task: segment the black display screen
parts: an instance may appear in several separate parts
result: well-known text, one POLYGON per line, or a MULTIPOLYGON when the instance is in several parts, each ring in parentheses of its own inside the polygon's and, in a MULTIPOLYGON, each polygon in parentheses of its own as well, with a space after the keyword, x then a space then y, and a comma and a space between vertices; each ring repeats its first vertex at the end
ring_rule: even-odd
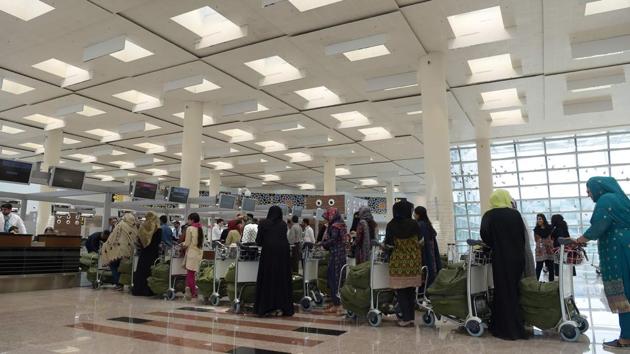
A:
POLYGON ((157 194, 158 186, 157 184, 151 183, 146 182, 136 181, 134 185, 133 193, 133 197, 143 199, 155 199, 157 194))
POLYGON ((85 176, 85 172, 83 171, 72 170, 55 167, 52 171, 51 179, 49 185, 55 187, 73 189, 81 190, 83 187, 85 176))
POLYGON ((236 198, 237 197, 229 195, 223 194, 220 197, 219 206, 220 208, 225 209, 235 209, 236 199, 236 198))
POLYGON ((0 180, 10 182, 28 184, 30 181, 31 172, 32 168, 32 164, 24 162, 9 160, 0 159, 0 180))
POLYGON ((255 212, 256 206, 256 200, 251 198, 244 198, 242 201, 242 210, 244 211, 255 212))
POLYGON ((170 202, 177 203, 186 204, 188 199, 189 193, 190 190, 188 188, 178 187, 171 187, 169 192, 168 201, 170 202))

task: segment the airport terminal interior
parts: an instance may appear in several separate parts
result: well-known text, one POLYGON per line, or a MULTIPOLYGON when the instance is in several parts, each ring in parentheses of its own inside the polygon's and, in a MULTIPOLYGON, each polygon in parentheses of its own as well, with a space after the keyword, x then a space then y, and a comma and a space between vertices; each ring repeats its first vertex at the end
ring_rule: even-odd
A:
POLYGON ((0 353, 614 353, 630 351, 630 72, 630 0, 0 0, 0 353))

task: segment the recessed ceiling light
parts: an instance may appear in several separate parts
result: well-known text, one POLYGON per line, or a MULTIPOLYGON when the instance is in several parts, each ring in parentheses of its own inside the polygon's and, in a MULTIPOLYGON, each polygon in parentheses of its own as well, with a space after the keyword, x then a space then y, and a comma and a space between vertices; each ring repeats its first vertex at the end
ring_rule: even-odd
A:
POLYGON ((20 19, 24 21, 29 21, 55 9, 55 8, 42 1, 36 0, 2 0, 0 3, 0 10, 20 19))
POLYGON ((22 133, 24 132, 24 130, 10 126, 3 124, 2 123, 0 130, 0 132, 7 134, 11 134, 12 135, 22 133))
POLYGON ((127 153, 117 150, 112 150, 111 153, 112 156, 117 156, 124 155, 127 153))
POLYGON ((196 49, 199 49, 240 38, 247 36, 247 27, 242 27, 237 25, 209 6, 205 6, 170 18, 172 20, 202 38, 196 45, 196 49))
POLYGON ((59 128, 63 128, 65 125, 65 121, 62 119, 52 117, 40 114, 33 114, 23 117, 24 119, 39 123, 45 125, 45 130, 50 130, 59 128))
POLYGON ((379 184, 378 180, 371 178, 367 178, 369 179, 360 179, 361 185, 364 186, 375 186, 379 184))
POLYGON ((296 184, 302 190, 312 190, 316 188, 317 187, 313 184, 307 183, 296 184))
POLYGON ((130 41, 125 39, 124 42, 124 49, 110 54, 113 57, 121 61, 125 62, 129 62, 133 61, 149 56, 153 55, 154 53, 130 41))
POLYGON ((277 123, 267 124, 263 127, 263 131, 265 132, 269 132, 278 131, 286 132, 305 129, 305 127, 298 121, 287 121, 285 122, 281 122, 277 123))
POLYGON ((295 67, 286 61, 281 56, 273 56, 247 62, 243 64, 265 77, 260 81, 260 85, 262 86, 284 82, 302 78, 303 74, 295 67))
POLYGON ((94 129, 86 131, 85 132, 89 134, 101 137, 110 141, 117 140, 118 140, 122 137, 116 132, 112 131, 98 128, 99 129, 94 129))
MULTIPOLYGON (((202 125, 205 126, 211 125, 214 124, 214 120, 213 117, 205 114, 203 114, 203 120, 202 125)), ((173 116, 183 119, 185 119, 185 114, 184 112, 181 112, 173 114, 173 116)))
POLYGON ((224 170, 231 169, 233 168, 233 164, 229 162, 217 161, 213 162, 209 162, 208 164, 214 166, 214 169, 217 170, 224 170))
POLYGON ((287 149, 286 145, 283 144, 279 142, 271 140, 266 141, 256 142, 255 144, 260 146, 263 147, 263 151, 264 153, 273 152, 283 151, 287 149))
POLYGON ((269 110, 268 109, 267 107, 259 103, 257 105, 257 109, 252 111, 244 112, 244 114, 248 114, 260 112, 265 111, 269 110))
POLYGON ((14 156, 19 155, 19 152, 16 151, 3 148, 0 148, 0 153, 1 155, 10 156, 14 156))
POLYGON ((449 23, 455 37, 469 36, 484 33, 491 33, 495 31, 503 31, 505 28, 502 17, 500 5, 488 8, 460 14, 446 17, 449 23))
POLYGON ((229 143, 235 143, 249 141, 253 140, 254 138, 253 134, 250 133, 241 129, 229 129, 225 130, 222 130, 218 132, 231 138, 229 143))
POLYGON ((90 79, 92 75, 88 71, 64 62, 55 58, 52 58, 45 61, 32 65, 32 67, 64 79, 64 80, 61 86, 63 87, 79 83, 90 79))
POLYGON ((357 111, 351 111, 347 112, 343 112, 330 115, 341 123, 336 128, 340 129, 365 126, 371 124, 370 120, 366 116, 361 113, 357 111))
POLYGON ((80 143, 81 141, 75 139, 64 137, 63 140, 63 144, 67 145, 71 145, 80 143))
POLYGON ((133 112, 154 108, 161 106, 161 99, 157 98, 136 90, 130 90, 111 95, 114 97, 128 102, 134 104, 133 112))
POLYGON ((511 88, 509 89, 497 90, 493 91, 481 92, 481 96, 484 103, 481 109, 484 110, 491 110, 500 108, 513 107, 517 107, 522 106, 522 103, 518 96, 518 92, 516 88, 511 88))
POLYGON ((83 105, 83 109, 81 111, 77 112, 76 113, 83 116, 90 117, 97 116, 103 114, 107 113, 106 112, 93 107, 87 105, 83 105))
POLYGON ((289 0, 289 2, 301 12, 309 11, 310 10, 343 1, 344 0, 289 0))
POLYGON ((344 56, 351 61, 358 61, 387 55, 391 53, 385 45, 379 45, 375 46, 346 52, 343 53, 344 56))
POLYGON ((601 86, 584 87, 586 88, 575 89, 569 90, 574 93, 575 93, 591 91, 606 89, 610 88, 613 86, 611 85, 599 85, 601 86))
POLYGON ((184 89, 192 93, 196 94, 209 91, 215 90, 220 88, 220 86, 213 83, 205 79, 202 79, 202 82, 199 84, 186 87, 184 89))
POLYGON ((17 95, 23 94, 31 91, 35 89, 31 87, 17 82, 13 81, 6 78, 0 78, 0 90, 6 92, 11 93, 17 95))
POLYGON ((146 172, 152 173, 153 176, 163 176, 168 174, 168 171, 163 169, 153 168, 148 168, 150 169, 145 169, 146 172))
POLYGON ((37 151, 43 151, 44 146, 42 144, 38 144, 30 142, 26 142, 28 143, 22 143, 18 145, 37 151))
POLYGON ((76 153, 74 154, 67 155, 67 157, 80 160, 82 164, 83 163, 87 163, 96 162, 97 160, 96 156, 86 154, 76 153))
POLYGON ((100 180, 105 182, 106 181, 113 181, 114 179, 114 177, 109 175, 97 174, 90 176, 93 178, 101 179, 100 180))
POLYGON ((273 174, 263 174, 259 176, 264 179, 265 183, 266 182, 280 181, 280 176, 273 174))
POLYGON ((596 1, 590 1, 585 4, 585 9, 584 16, 588 16, 603 13, 624 9, 630 7, 630 0, 600 0, 596 1))
POLYGON ((417 111, 412 111, 406 112, 406 115, 419 115, 423 113, 423 111, 421 110, 415 110, 417 111))
POLYGON ((132 162, 126 161, 122 161, 118 160, 116 161, 112 161, 109 163, 115 165, 119 166, 120 169, 126 169, 135 168, 135 164, 132 162))
POLYGON ((180 157, 184 154, 181 152, 177 152, 172 155, 174 155, 180 157))
POLYGON ((338 176, 347 176, 351 174, 351 171, 347 168, 339 167, 335 169, 335 175, 338 176))
POLYGON ((484 74, 493 72, 498 71, 508 71, 513 70, 513 66, 510 53, 476 59, 467 60, 472 74, 484 74))
POLYGON ((514 110, 509 110, 493 112, 489 113, 492 120, 491 125, 494 126, 503 126, 514 125, 525 124, 526 122, 522 114, 522 109, 512 109, 514 110))
POLYGON ((302 152, 294 152, 292 153, 285 153, 284 155, 290 158, 290 163, 295 163, 311 161, 313 160, 313 157, 309 154, 302 152))
POLYGON ((141 143, 135 144, 133 145, 140 148, 145 149, 147 154, 149 154, 162 153, 166 151, 166 148, 164 146, 156 144, 145 142, 146 143, 141 143))
POLYGON ((326 100, 335 101, 339 101, 339 96, 332 92, 325 86, 316 87, 294 91, 298 95, 310 102, 315 101, 322 101, 326 100))
POLYGON ((364 141, 372 141, 377 140, 388 139, 392 138, 392 136, 390 132, 384 128, 382 127, 372 127, 368 128, 359 129, 357 130, 361 133, 365 136, 363 140, 364 141))
POLYGON ((400 86, 392 87, 384 89, 386 91, 390 91, 402 89, 414 87, 420 86, 416 83, 412 84, 404 85, 400 86))

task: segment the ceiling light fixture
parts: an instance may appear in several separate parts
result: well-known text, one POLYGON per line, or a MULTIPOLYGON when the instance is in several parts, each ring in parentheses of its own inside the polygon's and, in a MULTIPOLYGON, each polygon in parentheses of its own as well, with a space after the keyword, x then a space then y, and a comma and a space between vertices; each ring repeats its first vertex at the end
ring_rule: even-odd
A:
POLYGON ((382 127, 372 127, 368 128, 358 129, 358 131, 364 135, 363 141, 371 141, 378 140, 389 139, 393 137, 389 131, 382 127))
POLYGON ((339 167, 338 166, 335 170, 335 175, 338 176, 346 176, 351 175, 351 172, 349 168, 339 167))
POLYGON ((75 139, 64 137, 63 140, 63 144, 66 145, 72 145, 80 143, 81 141, 75 139))
POLYGON ((595 1, 590 1, 585 4, 584 16, 588 16, 624 9, 630 7, 630 0, 599 0, 595 1))
MULTIPOLYGON (((203 120, 202 125, 204 126, 208 126, 214 124, 214 120, 213 117, 205 114, 203 114, 203 120)), ((185 119, 185 112, 181 112, 173 114, 173 116, 183 119, 185 119)))
POLYGON ((101 142, 109 142, 121 139, 121 135, 116 132, 108 130, 97 128, 99 129, 94 129, 86 131, 85 132, 89 134, 97 136, 101 138, 101 142))
POLYGON ((90 176, 93 178, 99 179, 104 182, 114 181, 114 177, 109 175, 97 174, 90 176))
POLYGON ((263 126, 263 130, 264 132, 268 132, 279 131, 286 132, 305 129, 306 128, 302 125, 301 125, 299 121, 290 121, 286 122, 274 123, 263 126))
POLYGON ((77 153, 73 154, 67 155, 67 157, 74 159, 80 160, 81 163, 90 163, 95 162, 97 161, 97 157, 92 155, 84 154, 80 153, 77 153))
POLYGON ((268 109, 267 107, 263 105, 258 103, 257 106, 257 108, 255 110, 244 112, 244 114, 250 114, 265 111, 269 110, 268 109))
POLYGON ((161 145, 145 142, 146 143, 142 143, 134 144, 134 146, 144 149, 145 149, 147 154, 151 154, 162 153, 166 152, 166 147, 161 145))
POLYGON ((407 88, 414 87, 418 86, 417 76, 417 72, 413 71, 414 72, 407 72, 390 75, 369 78, 366 80, 368 92, 383 91, 389 91, 407 88))
POLYGON ((150 169, 145 169, 146 172, 152 173, 152 176, 156 177, 157 176, 163 176, 168 175, 168 171, 163 169, 153 168, 148 168, 150 169))
POLYGON ((90 46, 84 49, 83 61, 85 62, 108 55, 109 55, 123 62, 130 62, 153 55, 154 53, 130 41, 124 36, 119 36, 90 46))
POLYGON ((231 143, 236 143, 249 141, 254 140, 254 135, 251 133, 244 130, 235 128, 236 129, 230 129, 218 131, 219 133, 227 136, 231 138, 229 141, 231 143))
POLYGON ((273 174, 263 174, 258 176, 262 177, 265 182, 269 182, 280 181, 280 176, 273 174))
POLYGON ((261 104, 255 99, 251 100, 241 101, 237 102, 223 105, 223 116, 228 116, 240 114, 247 114, 259 112, 268 110, 268 108, 261 104))
POLYGON ((24 119, 43 124, 46 131, 65 127, 65 122, 63 119, 57 118, 52 117, 41 114, 32 114, 27 116, 23 117, 24 119))
POLYGON ((247 36, 247 26, 239 26, 209 6, 205 6, 170 18, 177 23, 200 37, 195 46, 195 49, 201 49, 221 43, 230 41, 247 36))
POLYGON ((296 185, 301 189, 299 190, 312 190, 316 189, 316 188, 315 184, 307 183, 301 183, 296 185))
POLYGON ((518 92, 516 88, 511 88, 509 89, 481 92, 481 96, 483 101, 481 108, 481 110, 494 110, 503 108, 514 107, 521 107, 522 105, 521 99, 519 97, 518 92))
POLYGON ((25 132, 25 130, 6 125, 7 124, 3 124, 1 125, 0 126, 0 132, 13 135, 18 134, 25 132))
POLYGON ((312 155, 302 152, 294 152, 292 153, 285 153, 284 155, 290 158, 290 162, 293 163, 305 162, 312 161, 313 159, 312 155))
POLYGON ((233 164, 229 162, 217 161, 213 162, 209 162, 208 164, 215 167, 213 168, 216 170, 222 170, 233 169, 233 164))
POLYGON ((343 1, 344 0, 288 0, 292 5, 298 9, 298 11, 303 12, 311 10, 317 8, 330 5, 336 3, 343 1))
POLYGON ((192 85, 184 88, 186 90, 192 93, 196 94, 205 92, 215 90, 220 88, 220 86, 215 84, 212 82, 205 79, 204 80, 203 78, 201 83, 196 85, 192 85))
POLYGON ((571 43, 572 56, 574 60, 583 60, 623 54, 623 53, 630 51, 630 35, 623 35, 619 36, 574 43, 571 43))
POLYGON ((305 99, 307 103, 305 108, 312 108, 320 106, 332 105, 336 104, 341 103, 341 99, 338 95, 331 91, 325 86, 316 87, 294 91, 294 93, 305 99))
POLYGON ((287 146, 282 143, 276 141, 270 140, 266 141, 256 142, 255 144, 259 146, 263 147, 263 153, 275 152, 287 150, 287 146))
POLYGON ((2 0, 0 3, 0 10, 24 21, 28 21, 54 10, 55 8, 42 1, 36 0, 2 0))
POLYGON ((55 58, 52 58, 45 61, 32 65, 33 68, 40 70, 61 78, 64 79, 60 87, 65 87, 89 80, 91 79, 91 72, 64 62, 55 58))
POLYGON ((149 95, 134 89, 118 93, 111 95, 114 97, 133 104, 134 105, 132 109, 133 112, 138 112, 162 106, 162 101, 158 98, 149 95))
POLYGON ((96 108, 87 105, 81 104, 77 104, 79 105, 74 105, 62 108, 57 111, 56 116, 66 116, 70 114, 78 114, 87 117, 91 117, 101 115, 106 113, 106 112, 96 108))
POLYGON ((16 151, 3 148, 0 148, 0 155, 9 156, 15 156, 20 154, 20 153, 16 151))
POLYGON ((116 161, 112 161, 108 163, 119 166, 120 169, 129 169, 134 168, 136 167, 134 163, 132 162, 126 161, 122 161, 118 160, 116 161))
POLYGON ((493 112, 490 113, 491 120, 491 126, 496 127, 501 126, 505 126, 518 125, 528 123, 523 116, 521 109, 512 109, 514 110, 509 110, 493 112))
POLYGON ((510 53, 493 56, 468 60, 468 64, 473 75, 485 74, 497 72, 503 72, 514 71, 510 53))
POLYGON ((598 86, 595 86, 577 89, 574 89, 570 90, 572 93, 576 93, 583 92, 599 90, 611 88, 613 86, 611 85, 602 85, 598 86))
POLYGON ((371 124, 370 120, 366 116, 361 113, 357 111, 350 111, 348 112, 337 113, 330 115, 334 118, 339 121, 337 128, 341 129, 365 126, 371 124))
POLYGON ((19 144, 19 145, 35 151, 35 153, 40 154, 38 153, 43 153, 44 149, 44 145, 35 143, 29 142, 25 143, 23 143, 19 144))
POLYGON ((378 180, 371 178, 367 178, 369 179, 360 179, 361 185, 364 186, 375 186, 379 184, 378 180))
POLYGON ((508 31, 506 31, 503 20, 500 5, 488 8, 469 12, 450 16, 447 19, 455 37, 449 44, 449 49, 454 49, 509 39, 511 37, 508 31))
POLYGON ((304 74, 298 69, 286 61, 278 55, 255 60, 243 63, 250 68, 263 76, 263 77, 259 82, 259 86, 265 86, 294 80, 303 78, 304 74))
POLYGON ((406 115, 410 116, 413 115, 419 115, 423 113, 423 111, 421 110, 415 110, 417 111, 412 111, 406 112, 406 115))
POLYGON ((566 82, 567 88, 570 92, 575 93, 584 92, 607 89, 612 87, 614 85, 622 84, 626 82, 624 69, 610 69, 593 71, 577 74, 567 77, 566 82))
POLYGON ((342 54, 350 61, 358 61, 383 56, 391 53, 385 45, 387 40, 387 36, 383 34, 380 34, 371 36, 340 43, 329 45, 325 47, 325 52, 328 56, 342 54))
POLYGON ((6 78, 0 78, 0 90, 9 93, 16 95, 20 95, 34 90, 31 86, 24 85, 6 78))

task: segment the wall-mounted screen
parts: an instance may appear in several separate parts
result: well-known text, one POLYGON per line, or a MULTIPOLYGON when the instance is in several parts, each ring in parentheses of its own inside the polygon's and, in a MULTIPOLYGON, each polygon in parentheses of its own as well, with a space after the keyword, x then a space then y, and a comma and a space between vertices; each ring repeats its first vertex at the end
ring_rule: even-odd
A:
POLYGON ((135 181, 133 185, 132 197, 136 198, 145 199, 155 199, 157 194, 158 186, 157 184, 147 182, 135 181))
POLYGON ((244 211, 255 212, 256 206, 256 200, 251 198, 243 198, 242 203, 242 210, 244 211))
POLYGON ((178 187, 170 187, 168 195, 168 200, 169 202, 185 204, 187 203, 188 198, 190 190, 188 188, 178 187))
POLYGON ((16 183, 29 184, 31 175, 32 165, 33 164, 29 163, 11 160, 0 159, 0 180, 10 182, 16 183))
POLYGON ((219 204, 219 208, 226 209, 235 209, 236 205, 236 197, 231 195, 223 194, 220 197, 219 204))
POLYGON ((51 173, 49 183, 50 186, 55 187, 71 189, 82 190, 85 178, 85 171, 71 170, 57 167, 51 168, 51 173))

